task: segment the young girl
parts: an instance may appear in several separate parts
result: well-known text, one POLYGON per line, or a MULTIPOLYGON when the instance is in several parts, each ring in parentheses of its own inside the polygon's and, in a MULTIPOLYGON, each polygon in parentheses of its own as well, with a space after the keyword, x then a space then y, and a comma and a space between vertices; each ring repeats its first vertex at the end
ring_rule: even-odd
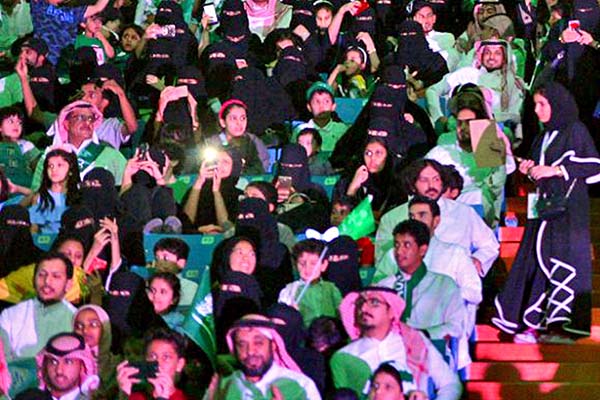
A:
POLYGON ((153 305, 155 313, 161 316, 166 322, 170 329, 182 332, 181 328, 184 320, 184 316, 175 310, 179 302, 181 294, 181 287, 179 279, 175 274, 168 272, 159 272, 152 276, 148 281, 147 294, 150 301, 153 305))
POLYGON ((219 135, 208 138, 208 145, 219 145, 223 147, 234 147, 240 154, 244 162, 242 171, 242 175, 262 174, 269 169, 269 158, 266 146, 260 138, 246 131, 248 122, 247 119, 247 107, 245 103, 240 100, 232 99, 223 103, 218 116, 220 125, 223 130, 219 135))
POLYGON ((76 155, 61 149, 54 149, 47 154, 44 164, 42 181, 38 192, 33 196, 32 203, 29 209, 32 233, 58 233, 62 214, 68 207, 78 202, 80 197, 80 178, 76 155))
POLYGON ((0 164, 5 164, 5 172, 8 179, 14 184, 29 187, 38 160, 41 153, 34 144, 22 138, 23 130, 23 113, 18 107, 12 106, 0 108, 0 147, 2 150, 0 154, 0 164), (4 157, 8 157, 5 161, 4 157))

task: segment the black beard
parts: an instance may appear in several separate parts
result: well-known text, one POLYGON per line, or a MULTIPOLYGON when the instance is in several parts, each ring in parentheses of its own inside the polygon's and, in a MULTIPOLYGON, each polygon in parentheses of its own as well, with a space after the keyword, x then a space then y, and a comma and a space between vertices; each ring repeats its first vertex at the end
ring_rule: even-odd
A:
POLYGON ((58 303, 62 300, 60 299, 56 299, 44 300, 39 297, 39 295, 38 294, 37 298, 43 305, 47 307, 58 303))
POLYGON ((248 377, 261 377, 271 368, 273 361, 273 356, 271 352, 268 360, 266 360, 264 364, 257 368, 250 368, 246 366, 242 361, 241 365, 241 369, 244 374, 248 377))

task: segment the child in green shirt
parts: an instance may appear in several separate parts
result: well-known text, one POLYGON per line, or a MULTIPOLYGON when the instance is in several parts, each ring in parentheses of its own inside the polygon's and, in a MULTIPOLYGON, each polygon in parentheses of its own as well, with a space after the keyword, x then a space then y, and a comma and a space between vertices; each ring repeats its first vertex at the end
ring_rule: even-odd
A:
POLYGON ((292 256, 300 279, 288 284, 280 292, 278 301, 298 309, 302 315, 306 327, 310 326, 313 320, 321 316, 339 317, 338 308, 342 298, 341 293, 334 283, 321 279, 322 274, 327 270, 328 262, 326 257, 320 261, 320 257, 325 245, 324 242, 314 239, 307 239, 297 243, 292 250, 292 256), (310 286, 305 290, 304 289, 306 285, 310 286))
POLYGON ((77 36, 74 47, 77 49, 83 47, 91 47, 95 52, 98 65, 102 65, 115 56, 115 51, 113 47, 105 37, 102 32, 103 18, 100 14, 95 14, 85 19, 84 26, 84 31, 77 36))
POLYGON ((10 106, 8 107, 0 108, 0 162, 4 167, 4 171, 7 177, 14 184, 26 187, 30 187, 34 169, 42 152, 31 142, 22 138, 23 128, 23 113, 17 106, 10 106))

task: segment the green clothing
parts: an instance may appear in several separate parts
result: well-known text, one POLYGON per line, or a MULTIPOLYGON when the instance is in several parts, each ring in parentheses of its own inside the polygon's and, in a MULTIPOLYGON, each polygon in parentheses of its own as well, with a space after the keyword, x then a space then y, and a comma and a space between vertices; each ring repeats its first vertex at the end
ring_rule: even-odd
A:
MULTIPOLYGON (((321 316, 338 317, 338 309, 342 299, 341 293, 334 283, 323 280, 319 280, 318 282, 311 284, 304 294, 300 301, 298 308, 303 318, 306 327, 310 326, 313 320, 321 316)), ((299 295, 305 287, 305 282, 301 279, 288 284, 280 293, 278 301, 286 304, 291 305, 295 302, 299 295)))
POLYGON ((94 50, 99 65, 105 64, 108 60, 108 57, 101 41, 94 37, 89 37, 82 33, 77 36, 75 41, 74 48, 77 49, 83 47, 90 47, 94 50))
POLYGON ((247 381, 243 373, 239 370, 235 371, 230 375, 219 380, 219 385, 215 397, 216 399, 239 400, 269 400, 273 398, 271 388, 273 384, 280 390, 284 399, 289 400, 320 400, 321 398, 317 389, 313 381, 301 373, 290 370, 274 363, 271 367, 261 378, 258 382, 254 383, 247 381))
POLYGON ((23 101, 23 95, 22 86, 19 78, 17 74, 13 72, 13 74, 8 75, 0 80, 0 108, 10 106, 23 101))
POLYGON ((326 152, 331 152, 333 151, 338 140, 345 134, 349 127, 348 125, 342 122, 338 122, 331 120, 324 126, 320 128, 312 119, 306 124, 302 124, 295 128, 293 134, 293 142, 297 142, 298 135, 302 129, 309 127, 317 129, 323 140, 321 148, 321 151, 326 152))
POLYGON ((72 331, 72 320, 75 308, 65 300, 46 306, 36 299, 31 299, 17 304, 4 310, 0 315, 0 336, 3 341, 5 354, 7 361, 19 358, 25 358, 34 357, 45 345, 50 338, 59 332, 72 331))
POLYGON ((476 204, 481 203, 484 210, 484 218, 487 224, 493 227, 498 224, 504 199, 504 189, 507 175, 505 166, 495 167, 478 167, 476 161, 474 152, 468 152, 462 149, 457 143, 456 132, 449 132, 440 136, 438 140, 438 145, 429 151, 425 158, 436 160, 445 165, 453 165, 464 179, 464 187, 459 200, 469 204, 476 204), (481 202, 477 200, 480 192, 481 202))

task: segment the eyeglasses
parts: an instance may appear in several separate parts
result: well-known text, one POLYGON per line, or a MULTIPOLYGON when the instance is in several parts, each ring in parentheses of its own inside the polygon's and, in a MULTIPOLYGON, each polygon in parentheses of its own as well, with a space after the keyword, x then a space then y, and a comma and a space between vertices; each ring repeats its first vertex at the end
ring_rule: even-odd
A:
POLYGON ((82 330, 87 327, 94 328, 98 328, 102 327, 102 325, 101 321, 97 320, 92 320, 89 324, 85 324, 81 322, 78 322, 74 324, 74 328, 77 330, 82 330))
POLYGON ((359 308, 361 308, 365 303, 367 304, 371 307, 375 308, 379 307, 383 305, 388 305, 386 302, 374 297, 367 298, 359 297, 355 302, 355 306, 359 308))
POLYGON ((72 121, 74 121, 79 123, 84 122, 94 123, 97 119, 98 118, 94 115, 84 115, 81 114, 77 115, 73 115, 68 118, 72 121))

